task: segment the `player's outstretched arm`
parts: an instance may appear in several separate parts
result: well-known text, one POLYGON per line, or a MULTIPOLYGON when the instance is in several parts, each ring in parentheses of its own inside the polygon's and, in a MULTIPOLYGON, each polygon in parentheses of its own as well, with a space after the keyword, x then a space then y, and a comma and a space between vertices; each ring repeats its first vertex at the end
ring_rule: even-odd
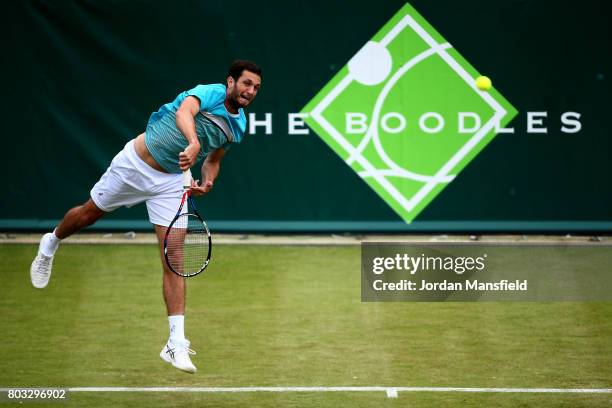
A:
POLYGON ((203 181, 199 187, 196 183, 192 181, 192 194, 198 196, 209 192, 212 188, 215 180, 219 174, 221 161, 225 154, 225 149, 222 147, 215 150, 208 154, 202 166, 201 173, 202 173, 203 181))
POLYGON ((183 152, 179 153, 179 168, 184 171, 190 168, 196 163, 197 156, 201 148, 197 135, 194 117, 199 112, 200 106, 200 101, 195 97, 189 96, 184 99, 176 113, 176 125, 180 132, 184 135, 188 142, 188 145, 183 152))

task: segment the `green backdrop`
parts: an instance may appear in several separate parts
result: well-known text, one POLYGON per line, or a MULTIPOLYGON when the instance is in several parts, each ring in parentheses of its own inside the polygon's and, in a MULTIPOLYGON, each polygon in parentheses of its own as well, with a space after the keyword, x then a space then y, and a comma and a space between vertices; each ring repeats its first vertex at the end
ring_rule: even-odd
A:
MULTIPOLYGON (((610 90, 611 67, 610 12, 605 1, 536 1, 414 1, 410 2, 478 71, 490 74, 498 90, 520 111, 512 123, 516 133, 498 135, 410 225, 403 222, 372 190, 315 135, 289 135, 287 129, 287 113, 298 112, 402 5, 403 1, 366 1, 334 2, 313 0, 308 2, 260 1, 209 2, 201 1, 17 1, 5 2, 0 18, 2 96, 0 106, 3 113, 1 162, 4 186, 0 206, 0 229, 40 229, 52 227, 68 208, 86 200, 90 189, 126 142, 143 131, 150 113, 197 83, 223 82, 228 64, 235 58, 255 59, 264 69, 263 87, 249 111, 262 120, 265 113, 273 113, 273 132, 268 136, 260 130, 228 153, 214 191, 198 203, 214 230, 241 231, 477 231, 610 231, 612 225, 610 90), (526 133, 526 115, 530 111, 547 111, 548 134, 526 133), (562 112, 580 112, 582 130, 574 135, 560 132, 562 112)), ((115 212, 97 224, 96 228, 149 229, 143 205, 115 212)))

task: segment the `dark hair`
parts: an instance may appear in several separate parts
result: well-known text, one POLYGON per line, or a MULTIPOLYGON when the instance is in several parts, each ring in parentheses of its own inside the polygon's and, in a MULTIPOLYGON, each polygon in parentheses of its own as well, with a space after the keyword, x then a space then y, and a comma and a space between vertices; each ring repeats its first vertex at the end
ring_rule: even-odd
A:
POLYGON ((262 77, 261 69, 258 65, 251 61, 245 60, 237 60, 232 63, 229 69, 228 76, 230 76, 237 81, 242 74, 244 70, 246 70, 256 74, 262 77))

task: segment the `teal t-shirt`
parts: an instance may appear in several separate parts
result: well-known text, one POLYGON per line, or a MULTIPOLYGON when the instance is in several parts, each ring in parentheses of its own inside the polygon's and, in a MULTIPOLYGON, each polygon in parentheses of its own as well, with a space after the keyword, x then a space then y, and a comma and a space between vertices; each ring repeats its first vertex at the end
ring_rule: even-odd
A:
POLYGON ((227 151, 232 143, 240 143, 246 128, 246 119, 243 109, 239 109, 237 114, 230 114, 225 107, 226 87, 222 84, 211 84, 207 85, 199 85, 192 89, 181 93, 170 103, 164 105, 150 116, 145 134, 145 143, 152 156, 161 167, 170 173, 181 173, 178 163, 179 154, 188 146, 187 140, 176 126, 176 112, 185 98, 190 95, 198 98, 200 102, 200 111, 195 117, 196 130, 201 147, 198 157, 198 161, 203 160, 211 152, 222 147, 227 151))

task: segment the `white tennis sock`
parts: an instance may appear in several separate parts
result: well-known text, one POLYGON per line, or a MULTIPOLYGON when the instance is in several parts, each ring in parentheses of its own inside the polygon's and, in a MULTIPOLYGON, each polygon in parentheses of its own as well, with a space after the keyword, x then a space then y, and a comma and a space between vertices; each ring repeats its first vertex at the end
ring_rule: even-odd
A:
POLYGON ((172 343, 177 343, 185 340, 184 329, 184 315, 174 315, 172 316, 168 316, 170 332, 170 339, 172 343))
POLYGON ((58 248, 59 244, 61 240, 55 234, 55 230, 50 234, 46 234, 41 241, 40 248, 42 254, 48 257, 50 257, 54 255, 58 248))

